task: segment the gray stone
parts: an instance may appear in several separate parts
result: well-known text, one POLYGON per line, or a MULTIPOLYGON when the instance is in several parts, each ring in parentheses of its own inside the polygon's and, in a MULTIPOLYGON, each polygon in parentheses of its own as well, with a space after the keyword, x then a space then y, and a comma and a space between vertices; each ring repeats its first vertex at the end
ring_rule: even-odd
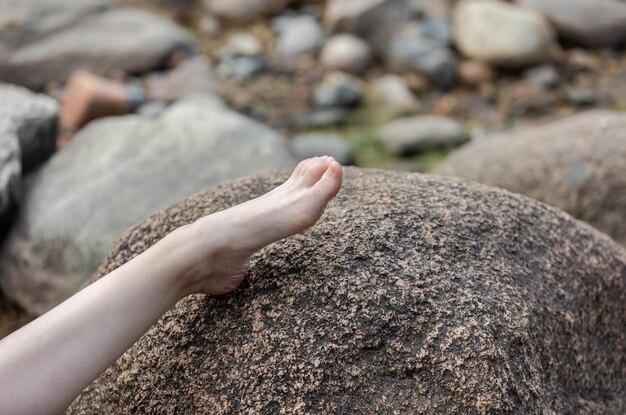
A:
POLYGON ((525 78, 529 81, 541 87, 546 88, 552 88, 557 86, 560 82, 560 77, 559 73, 556 68, 552 65, 547 64, 532 68, 528 70, 524 73, 525 78))
POLYGON ((567 101, 572 105, 581 107, 590 106, 597 102, 597 98, 593 89, 585 87, 569 86, 564 88, 564 94, 567 101))
POLYGON ((287 1, 285 0, 202 0, 202 4, 207 12, 221 19, 241 24, 250 22, 259 19, 283 8, 287 1))
POLYGON ((441 174, 461 177, 510 190, 514 192, 524 194, 562 209, 578 219, 585 221, 611 236, 618 242, 626 246, 626 138, 626 114, 604 111, 590 111, 562 120, 544 125, 497 133, 480 142, 470 144, 452 153, 434 172, 441 174))
POLYGON ((2 127, 3 122, 0 117, 0 228, 6 224, 9 211, 15 206, 20 199, 21 194, 20 187, 21 174, 20 151, 18 142, 13 134, 6 134, 1 131, 5 128, 2 127))
POLYGON ((1 257, 0 283, 3 291, 31 313, 41 314, 72 294, 95 269, 113 243, 125 229, 156 210, 214 184, 256 171, 294 165, 296 160, 289 154, 287 141, 273 131, 241 115, 229 110, 213 99, 198 98, 177 102, 157 120, 135 115, 101 120, 90 124, 77 135, 70 146, 58 153, 29 180, 24 204, 1 257))
MULTIPOLYGON (((61 2, 62 6, 41 16, 39 1, 23 0, 18 21, 24 22, 28 29, 0 23, 0 80, 33 88, 40 88, 50 81, 64 82, 73 71, 80 68, 100 74, 119 69, 132 73, 142 73, 159 66, 176 49, 190 49, 195 45, 184 30, 170 21, 143 11, 129 8, 72 6, 81 2, 61 2)), ((4 2, 12 0, 1 0, 0 7, 5 7, 4 2)))
POLYGON ((416 38, 401 36, 393 39, 386 55, 387 66, 392 70, 398 72, 404 72, 413 71, 426 76, 438 85, 446 87, 450 86, 456 78, 456 70, 457 60, 455 54, 448 48, 442 46, 438 43, 425 38, 416 38))
POLYGON ((452 42, 453 37, 451 21, 439 18, 427 18, 419 23, 422 35, 425 37, 438 42, 445 46, 449 46, 452 42))
POLYGON ((21 87, 7 84, 0 84, 0 225, 5 220, 4 216, 8 210, 19 202, 21 193, 20 185, 22 174, 28 172, 42 163, 55 151, 55 143, 57 132, 57 119, 58 105, 52 98, 42 95, 33 93, 21 87))
POLYGON ((513 114, 538 114, 549 113, 558 103, 557 98, 554 92, 543 86, 537 84, 528 80, 519 80, 502 85, 500 89, 500 97, 499 101, 502 106, 509 109, 513 114))
POLYGON ((358 79, 342 72, 333 72, 325 77, 320 86, 315 90, 314 97, 314 104, 319 108, 346 107, 352 107, 358 104, 361 100, 363 95, 361 81, 358 79))
POLYGON ((225 56, 252 56, 261 55, 263 52, 263 46, 257 37, 251 33, 244 33, 246 32, 236 34, 230 38, 226 46, 218 51, 218 55, 225 56))
POLYGON ((303 160, 308 158, 327 155, 334 157, 341 165, 349 165, 354 163, 354 154, 351 145, 343 138, 337 135, 329 134, 308 133, 306 134, 300 134, 294 137, 290 142, 290 146, 292 151, 299 160, 303 160))
POLYGON ((626 2, 617 0, 517 0, 521 4, 538 9, 552 21, 561 36, 585 46, 597 47, 606 46, 614 46, 626 40, 626 2))
POLYGON ((210 94, 217 92, 217 85, 213 75, 211 64, 210 60, 204 56, 195 56, 181 62, 173 69, 163 74, 151 74, 145 78, 146 85, 150 98, 163 101, 175 101, 188 95, 201 93, 210 94))
POLYGON ((318 109, 306 114, 304 114, 298 117, 298 125, 302 128, 307 129, 320 128, 343 125, 349 120, 350 114, 350 110, 343 108, 329 108, 325 109, 318 109))
POLYGON ((462 0, 456 8, 454 14, 454 33, 457 47, 468 57, 494 64, 510 66, 522 66, 542 62, 547 59, 554 44, 554 33, 548 21, 542 14, 535 10, 494 0, 462 0))
POLYGON ((222 26, 219 20, 211 16, 203 16, 198 23, 198 27, 199 33, 203 36, 210 38, 215 38, 219 36, 222 31, 222 26))
POLYGON ((0 49, 5 48, 9 51, 30 43, 35 42, 75 24, 88 16, 111 9, 113 2, 110 0, 0 0, 0 49))
POLYGON ((408 0, 408 4, 409 10, 412 15, 417 18, 422 18, 427 8, 427 4, 429 0, 408 0))
POLYGON ((321 53, 321 61, 325 68, 332 70, 336 70, 358 74, 363 72, 369 68, 372 58, 372 53, 368 44, 361 39, 353 35, 347 34, 332 36, 324 46, 321 53))
POLYGON ((416 153, 443 148, 457 146, 469 140, 469 136, 458 122, 445 117, 428 115, 421 115, 395 120, 382 126, 379 130, 378 135, 383 145, 392 152, 403 155, 412 155, 416 153))
POLYGON ((336 32, 348 32, 353 33, 367 40, 378 54, 383 53, 391 39, 408 19, 409 11, 407 0, 329 0, 325 12, 324 20, 330 29, 336 32))
POLYGON ((412 93, 407 85, 406 81, 400 76, 390 74, 382 77, 373 82, 371 88, 371 96, 373 100, 378 106, 380 111, 390 115, 413 113, 419 110, 421 105, 412 93))
POLYGON ((263 72, 267 69, 267 64, 263 56, 237 56, 233 57, 224 57, 217 69, 218 74, 223 78, 229 78, 234 80, 239 83, 243 83, 249 80, 255 76, 263 72))
MULTIPOLYGON (((525 197, 474 183, 424 175, 346 168, 343 188, 329 205, 320 222, 305 233, 270 245, 254 255, 246 279, 238 290, 225 297, 191 296, 180 302, 74 402, 68 415, 101 413, 110 414, 273 414, 622 414, 626 411, 624 346, 626 339, 626 252, 606 236, 551 207, 525 197)), ((226 184, 183 201, 135 226, 118 242, 97 274, 102 276, 133 258, 177 227, 260 195, 284 181, 289 172, 258 175, 226 184)))
POLYGON ((317 52, 323 44, 325 37, 325 32, 315 17, 308 15, 302 15, 293 17, 282 17, 282 20, 276 25, 278 33, 276 52, 277 58, 287 63, 291 63, 301 55, 313 53, 317 52))
POLYGON ((157 0, 162 4, 163 4, 167 6, 175 7, 179 7, 183 8, 190 7, 194 6, 196 0, 157 0))
MULTIPOLYGON (((422 7, 422 14, 424 18, 442 19, 449 20, 451 19, 452 13, 454 8, 458 2, 458 0, 422 0, 423 5, 422 7)), ((419 2, 420 0, 415 1, 419 2)))
POLYGON ((156 118, 160 116, 165 112, 168 107, 169 102, 150 100, 140 106, 136 111, 136 113, 145 117, 152 118, 156 118))

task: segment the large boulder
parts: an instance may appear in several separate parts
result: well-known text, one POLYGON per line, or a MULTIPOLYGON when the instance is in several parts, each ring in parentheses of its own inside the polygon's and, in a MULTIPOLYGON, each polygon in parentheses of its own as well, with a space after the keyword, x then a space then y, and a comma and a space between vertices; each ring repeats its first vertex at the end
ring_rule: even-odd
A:
POLYGON ((494 134, 483 141, 470 144, 454 152, 436 169, 434 173, 461 177, 521 193, 560 208, 577 218, 587 222, 610 235, 617 241, 626 246, 626 114, 606 111, 591 111, 549 124, 494 134))
POLYGON ((211 185, 256 171, 294 165, 297 161, 289 154, 287 141, 273 131, 208 99, 194 99, 180 102, 167 110, 160 118, 152 119, 134 115, 101 120, 87 126, 64 151, 58 153, 28 181, 24 204, 0 260, 0 284, 4 292, 33 314, 41 314, 73 293, 95 270, 113 243, 126 228, 142 220, 149 214, 211 185))
POLYGON ((144 72, 162 65, 168 56, 176 49, 189 49, 193 47, 193 42, 183 29, 167 19, 139 10, 112 6, 106 1, 98 0, 78 1, 0 0, 0 79, 31 88, 40 88, 50 81, 64 82, 74 70, 80 68, 99 73, 105 73, 115 68, 134 73, 144 72))
POLYGON ((21 190, 20 184, 23 171, 27 172, 41 163, 54 152, 57 129, 57 120, 58 104, 51 98, 43 95, 35 94, 21 87, 0 83, 0 226, 5 220, 4 215, 19 201, 21 190))
POLYGON ((594 47, 613 46, 626 40, 626 2, 619 0, 517 0, 520 4, 536 8, 546 15, 555 25, 560 35, 581 45, 594 47))
POLYGON ((494 64, 509 66, 522 66, 542 62, 550 56, 550 51, 554 44, 554 32, 547 19, 541 13, 536 10, 495 0, 462 0, 455 9, 453 18, 454 26, 454 35, 457 47, 468 57, 494 64))
MULTIPOLYGON (((555 209, 524 197, 481 185, 415 174, 346 169, 345 185, 317 225, 305 233, 271 245, 254 256, 245 282, 235 293, 221 298, 192 296, 180 302, 74 402, 69 414, 112 413, 310 414, 501 413, 622 413, 626 408, 623 392, 626 369, 622 348, 626 339, 626 252, 606 236, 555 209)), ((288 173, 256 175, 189 198, 153 216, 124 234, 98 272, 102 276, 139 254, 172 230, 195 219, 262 194, 286 179, 288 173)))

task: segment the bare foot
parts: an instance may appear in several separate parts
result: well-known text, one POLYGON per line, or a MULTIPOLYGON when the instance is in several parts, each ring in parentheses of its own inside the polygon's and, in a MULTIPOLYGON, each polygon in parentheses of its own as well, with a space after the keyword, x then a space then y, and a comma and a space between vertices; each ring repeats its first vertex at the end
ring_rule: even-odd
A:
POLYGON ((200 260, 192 261, 195 265, 189 273, 191 292, 219 295, 233 291, 240 285, 248 268, 250 258, 253 253, 271 243, 303 231, 315 224, 322 214, 327 204, 338 192, 342 184, 343 172, 341 166, 331 157, 325 156, 305 160, 300 163, 286 182, 263 196, 234 207, 202 218, 185 228, 203 241, 193 255, 200 260))

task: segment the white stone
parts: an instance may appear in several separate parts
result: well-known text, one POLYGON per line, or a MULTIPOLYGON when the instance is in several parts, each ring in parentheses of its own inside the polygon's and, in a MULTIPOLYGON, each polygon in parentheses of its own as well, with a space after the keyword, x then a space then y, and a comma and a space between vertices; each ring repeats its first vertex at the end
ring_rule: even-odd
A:
POLYGON ((339 70, 352 73, 360 73, 366 70, 370 65, 372 57, 369 45, 361 39, 353 35, 347 34, 332 36, 326 43, 322 50, 321 57, 322 64, 328 69, 335 70, 339 70))
POLYGON ((494 64, 513 66, 521 66, 543 62, 548 58, 555 39, 554 32, 546 18, 539 12, 530 8, 513 5, 494 0, 463 0, 456 8, 453 16, 455 41, 459 49, 467 56, 474 59, 481 60, 494 64))
POLYGON ((405 80, 400 76, 389 74, 377 79, 372 85, 371 92, 373 100, 378 104, 381 110, 387 113, 396 114, 412 113, 418 110, 421 106, 408 87, 405 80))

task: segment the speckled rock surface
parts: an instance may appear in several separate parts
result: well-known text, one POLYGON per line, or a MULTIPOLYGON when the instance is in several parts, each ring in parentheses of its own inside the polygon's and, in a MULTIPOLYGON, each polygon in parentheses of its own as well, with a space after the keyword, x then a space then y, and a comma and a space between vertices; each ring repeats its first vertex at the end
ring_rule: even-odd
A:
POLYGON ((461 177, 524 194, 562 209, 579 219, 587 222, 611 236, 626 247, 626 114, 606 111, 591 111, 548 124, 495 134, 484 141, 465 146, 453 153, 434 171, 438 174, 461 177))
MULTIPOLYGON (((319 223, 305 233, 271 245, 253 257, 251 271, 238 291, 223 298, 190 297, 180 303, 74 402, 69 414, 113 413, 118 414, 255 414, 560 413, 622 413, 625 409, 626 251, 602 234, 557 210, 527 198, 477 184, 417 174, 347 169, 343 190, 330 205, 319 223)), ((138 254, 176 227, 263 193, 287 178, 287 172, 252 176, 197 195, 148 218, 146 222, 127 231, 98 271, 101 276, 138 254)))

